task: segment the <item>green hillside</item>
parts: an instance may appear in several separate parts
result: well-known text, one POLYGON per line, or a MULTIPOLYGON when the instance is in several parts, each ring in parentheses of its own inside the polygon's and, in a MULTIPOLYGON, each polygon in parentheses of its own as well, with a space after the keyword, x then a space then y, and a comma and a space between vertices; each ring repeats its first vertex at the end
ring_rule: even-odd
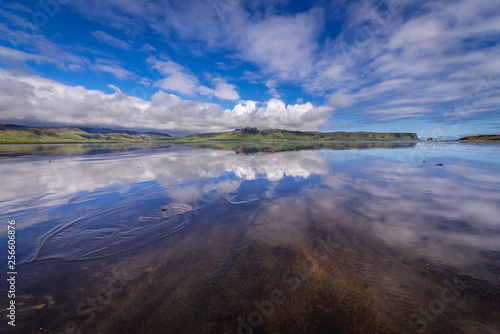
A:
POLYGON ((210 141, 233 142, 291 141, 414 141, 419 139, 415 133, 389 133, 367 132, 306 132, 275 129, 260 130, 256 128, 245 128, 232 131, 215 133, 194 134, 184 137, 171 137, 167 134, 153 133, 142 133, 134 131, 86 128, 68 128, 64 127, 52 128, 40 128, 4 125, 0 125, 0 143, 31 142, 62 142, 66 143, 73 142, 137 142, 160 141, 185 142, 205 142, 210 141))
POLYGON ((413 141, 419 139, 415 133, 389 133, 367 132, 312 132, 292 131, 276 129, 260 130, 256 128, 246 128, 242 129, 237 129, 233 131, 216 133, 207 133, 201 134, 195 133, 183 138, 175 138, 175 140, 192 141, 283 141, 413 141))
POLYGON ((463 137, 458 140, 462 141, 499 141, 500 139, 500 135, 480 135, 476 136, 469 136, 463 137))
MULTIPOLYGON (((117 142, 124 141, 162 141, 171 138, 167 135, 139 133, 134 131, 123 131, 115 130, 117 132, 110 132, 114 130, 105 129, 104 133, 91 133, 78 128, 68 128, 64 127, 52 128, 41 128, 14 126, 4 125, 0 125, 0 143, 17 142, 104 142, 113 141, 117 142)), ((96 132, 100 129, 95 129, 96 132)))

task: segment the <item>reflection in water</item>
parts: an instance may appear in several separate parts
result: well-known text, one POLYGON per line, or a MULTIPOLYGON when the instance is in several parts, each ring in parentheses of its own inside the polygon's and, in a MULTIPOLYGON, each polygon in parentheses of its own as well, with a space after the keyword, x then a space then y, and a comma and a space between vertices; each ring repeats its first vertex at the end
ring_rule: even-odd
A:
POLYGON ((189 220, 184 214, 194 208, 188 205, 171 205, 170 212, 161 216, 146 217, 142 216, 137 218, 138 213, 143 212, 146 216, 151 208, 150 191, 145 195, 139 191, 128 195, 126 199, 119 199, 119 204, 107 209, 95 211, 64 224, 59 225, 40 237, 35 251, 31 257, 25 261, 26 263, 47 260, 90 260, 109 256, 138 247, 145 238, 150 242, 167 236, 178 231, 186 226, 189 220), (103 222, 107 222, 104 226, 103 222))
POLYGON ((31 155, 35 154, 40 155, 89 155, 102 154, 120 151, 125 152, 129 151, 161 149, 167 148, 171 146, 171 144, 161 143, 136 143, 132 144, 128 143, 101 143, 99 144, 4 144, 0 146, 0 156, 14 156, 31 155))
MULTIPOLYGON (((0 146, 0 156, 14 156, 38 154, 45 155, 89 155, 102 154, 114 152, 130 152, 140 150, 142 154, 148 151, 170 148, 174 145, 179 146, 174 143, 164 143, 154 142, 152 143, 110 143, 88 144, 5 144, 0 146)), ((225 150, 248 154, 260 152, 280 152, 298 150, 307 150, 330 149, 340 150, 345 149, 397 148, 410 147, 415 147, 417 142, 293 142, 277 143, 262 142, 258 143, 229 143, 223 144, 205 143, 191 144, 190 147, 201 148, 208 148, 221 150, 225 150)))
POLYGON ((75 145, 54 145, 32 152, 11 150, 0 157, 3 178, 0 193, 3 220, 16 218, 20 286, 18 316, 20 333, 75 331, 95 333, 258 333, 313 332, 364 333, 459 333, 490 333, 499 332, 500 236, 500 164, 499 145, 400 143, 339 143, 261 144, 255 145, 116 145, 75 145), (117 270, 132 277, 118 290, 108 283, 115 278, 117 270))

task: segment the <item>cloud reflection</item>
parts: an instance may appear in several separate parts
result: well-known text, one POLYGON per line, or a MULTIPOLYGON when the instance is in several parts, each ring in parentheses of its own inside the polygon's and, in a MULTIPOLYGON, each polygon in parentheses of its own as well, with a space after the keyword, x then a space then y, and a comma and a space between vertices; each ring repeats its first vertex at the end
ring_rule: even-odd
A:
MULTIPOLYGON (((43 156, 35 155, 8 158, 4 157, 2 162, 3 186, 0 190, 0 200, 6 209, 16 203, 33 200, 40 208, 38 214, 23 223, 25 227, 53 218, 42 209, 79 203, 89 197, 98 198, 103 194, 126 194, 139 184, 155 186, 156 198, 168 198, 173 202, 191 204, 195 202, 206 202, 216 194, 242 202, 257 197, 280 197, 282 201, 292 199, 295 204, 286 208, 291 212, 298 212, 300 205, 305 205, 311 214, 325 217, 324 222, 371 230, 374 235, 388 245, 407 250, 418 256, 429 256, 439 261, 467 270, 481 268, 481 272, 490 278, 500 273, 499 267, 485 265, 489 260, 497 261, 500 253, 498 241, 500 226, 497 218, 500 214, 500 176, 495 163, 468 159, 446 158, 446 147, 437 148, 433 155, 442 156, 443 166, 428 163, 412 164, 401 173, 401 163, 396 156, 409 151, 397 150, 376 151, 342 150, 306 150, 272 153, 240 154, 233 151, 176 146, 172 148, 142 152, 112 152, 98 155, 76 156, 43 156), (393 182, 387 176, 396 176, 397 182, 393 182)), ((486 148, 484 156, 489 156, 486 148)))

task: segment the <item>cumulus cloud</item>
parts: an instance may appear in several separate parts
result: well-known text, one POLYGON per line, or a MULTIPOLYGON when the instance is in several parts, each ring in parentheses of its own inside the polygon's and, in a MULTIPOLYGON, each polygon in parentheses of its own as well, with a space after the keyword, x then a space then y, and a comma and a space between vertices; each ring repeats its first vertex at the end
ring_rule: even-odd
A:
POLYGON ((45 123, 75 126, 87 126, 157 130, 163 130, 174 135, 184 135, 192 132, 225 131, 248 126, 263 128, 282 128, 300 130, 314 130, 326 121, 334 110, 328 106, 315 106, 309 102, 303 104, 287 105, 282 100, 272 99, 263 104, 253 101, 242 101, 231 109, 225 109, 217 104, 200 101, 185 100, 178 96, 160 90, 153 95, 150 101, 127 95, 114 85, 107 85, 115 92, 110 95, 98 90, 89 90, 81 86, 69 86, 56 81, 37 76, 16 74, 0 69, 0 122, 27 125, 45 123))
MULTIPOLYGON (((467 120, 494 117, 498 112, 498 90, 500 86, 500 44, 500 3, 489 0, 402 1, 384 0, 341 1, 338 6, 324 6, 318 3, 294 12, 283 2, 254 1, 250 3, 235 1, 186 0, 178 3, 101 0, 81 1, 67 4, 86 17, 123 33, 131 39, 146 32, 166 37, 173 48, 185 49, 186 41, 192 54, 229 54, 232 59, 247 65, 239 79, 262 85, 273 82, 267 87, 272 98, 279 98, 279 86, 285 84, 299 84, 304 91, 314 96, 327 96, 328 107, 344 107, 356 105, 356 117, 366 122, 386 122, 417 117, 445 122, 466 117, 443 117, 443 114, 456 113, 467 116, 467 120), (476 98, 474 104, 468 103, 471 97, 476 98), (341 19, 341 30, 335 28, 341 19)), ((170 60, 161 59, 148 63, 164 76, 155 81, 156 86, 166 91, 192 98, 201 96, 237 102, 241 93, 234 84, 221 78, 201 83, 198 76, 185 67, 170 60)), ((23 49, 24 53, 15 54, 10 50, 0 50, 4 58, 51 63, 65 69, 79 69, 90 66, 91 61, 61 49, 35 32, 29 37, 31 49, 23 49)), ((131 76, 111 64, 101 64, 90 68, 111 73, 121 79, 131 76)), ((115 47, 128 48, 127 43, 102 32, 93 32, 97 37, 115 47)), ((21 25, 22 17, 8 12, 6 18, 14 25, 21 25)), ((7 31, 0 25, 0 38, 6 41, 7 31)), ((145 45, 140 51, 155 52, 145 45)))
POLYGON ((315 107, 309 102, 303 104, 287 105, 281 100, 274 98, 259 106, 256 101, 246 101, 239 103, 230 111, 226 110, 234 119, 236 127, 238 123, 248 121, 254 126, 261 128, 282 128, 294 130, 315 130, 321 125, 327 122, 333 112, 333 108, 326 106, 315 107))

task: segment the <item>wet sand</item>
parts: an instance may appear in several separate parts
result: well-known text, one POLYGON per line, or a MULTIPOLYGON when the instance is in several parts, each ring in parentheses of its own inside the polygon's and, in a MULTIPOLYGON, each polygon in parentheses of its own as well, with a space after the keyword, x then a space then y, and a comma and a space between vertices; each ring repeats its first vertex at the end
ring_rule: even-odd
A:
POLYGON ((22 324, 36 323, 47 333, 64 332, 65 327, 79 329, 84 333, 306 333, 416 333, 423 329, 428 333, 495 333, 500 327, 498 286, 466 275, 450 267, 401 251, 374 237, 368 222, 358 215, 347 210, 333 217, 311 211, 314 205, 298 198, 282 198, 259 203, 242 204, 238 207, 219 200, 217 206, 199 213, 200 219, 194 228, 148 246, 115 258, 103 259, 99 263, 75 262, 64 265, 35 264, 45 277, 26 289, 26 308, 19 308, 19 318, 23 319, 18 332, 36 333, 40 330, 22 324), (113 280, 113 272, 121 273, 118 280, 109 289, 109 282, 113 280))

